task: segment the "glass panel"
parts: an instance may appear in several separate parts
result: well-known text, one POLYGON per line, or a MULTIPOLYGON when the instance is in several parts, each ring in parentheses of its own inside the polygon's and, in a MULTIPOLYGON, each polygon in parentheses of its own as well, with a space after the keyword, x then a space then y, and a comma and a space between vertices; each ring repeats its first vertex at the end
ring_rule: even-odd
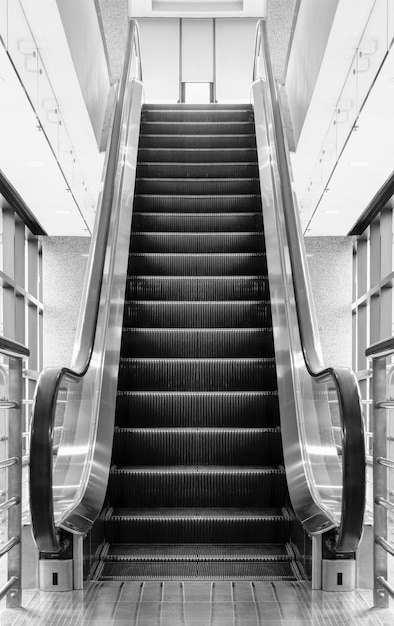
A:
POLYGON ((360 110, 387 51, 387 0, 376 0, 369 20, 367 24, 357 52, 357 88, 358 110, 360 110))
POLYGON ((303 352, 310 353, 315 351, 312 367, 323 367, 317 328, 313 310, 308 311, 312 318, 310 327, 305 330, 307 344, 302 347, 293 280, 296 272, 298 282, 309 288, 309 278, 304 272, 305 262, 300 231, 290 243, 288 235, 291 231, 284 226, 287 210, 289 217, 294 207, 285 207, 281 201, 282 185, 279 176, 279 158, 277 154, 269 97, 264 83, 256 83, 253 90, 255 109, 259 163, 265 163, 269 153, 272 163, 271 172, 268 167, 261 168, 261 185, 264 190, 264 222, 271 235, 266 242, 266 249, 271 293, 275 292, 275 304, 272 309, 273 323, 277 330, 275 337, 275 352, 278 375, 278 386, 284 455, 290 495, 297 514, 311 533, 340 525, 342 506, 342 440, 338 398, 334 381, 328 377, 322 382, 318 382, 308 373, 303 352), (294 264, 292 268, 285 250, 292 250, 294 264))
POLYGON ((337 144, 338 158, 341 152, 357 118, 358 114, 357 97, 357 59, 355 56, 338 102, 336 114, 337 134, 337 144))
POLYGON ((38 52, 32 35, 26 20, 25 15, 18 1, 10 1, 8 4, 8 32, 9 36, 8 45, 8 51, 19 75, 21 81, 35 109, 37 108, 38 100, 38 52))
POLYGON ((47 137, 54 153, 56 158, 58 158, 59 146, 59 107, 40 55, 38 57, 38 96, 36 114, 47 137))
POLYGON ((4 270, 3 269, 4 262, 3 261, 4 250, 3 243, 4 236, 3 227, 3 210, 0 206, 0 271, 4 270))

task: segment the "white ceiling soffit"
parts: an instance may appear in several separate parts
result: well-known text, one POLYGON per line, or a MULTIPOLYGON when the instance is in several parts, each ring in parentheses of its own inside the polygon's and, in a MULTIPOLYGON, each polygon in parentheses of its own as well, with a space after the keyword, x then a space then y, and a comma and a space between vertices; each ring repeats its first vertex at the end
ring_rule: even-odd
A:
POLYGON ((394 47, 392 47, 363 107, 355 127, 348 140, 318 205, 308 225, 307 235, 347 235, 376 193, 394 171, 394 47))
POLYGON ((81 215, 44 134, 39 130, 36 116, 5 51, 0 44, 0 168, 18 191, 29 208, 48 233, 55 235, 88 235, 88 227, 81 215))
POLYGON ((266 0, 129 0, 129 17, 186 17, 190 18, 195 17, 258 17, 262 18, 266 16, 267 6, 266 0))

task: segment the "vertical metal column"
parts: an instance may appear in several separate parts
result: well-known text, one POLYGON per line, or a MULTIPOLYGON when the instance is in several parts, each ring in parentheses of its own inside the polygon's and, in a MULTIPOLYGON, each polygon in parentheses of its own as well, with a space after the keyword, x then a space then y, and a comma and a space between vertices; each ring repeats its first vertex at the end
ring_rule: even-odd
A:
POLYGON ((8 469, 8 495, 16 499, 16 504, 8 512, 8 540, 18 540, 8 554, 8 580, 13 583, 7 594, 7 607, 12 608, 21 606, 21 529, 22 471, 22 421, 23 409, 22 402, 23 394, 22 359, 9 357, 9 396, 16 404, 15 408, 9 409, 9 421, 8 430, 9 436, 8 457, 19 459, 17 463, 8 469))
POLYGON ((387 410, 380 405, 386 400, 386 357, 373 358, 373 379, 372 383, 373 391, 373 449, 373 489, 374 511, 374 606, 382 608, 388 607, 389 598, 382 583, 382 578, 387 580, 387 552, 377 542, 377 538, 387 539, 387 510, 378 504, 378 497, 386 498, 387 492, 387 468, 380 464, 377 460, 387 455, 387 410))

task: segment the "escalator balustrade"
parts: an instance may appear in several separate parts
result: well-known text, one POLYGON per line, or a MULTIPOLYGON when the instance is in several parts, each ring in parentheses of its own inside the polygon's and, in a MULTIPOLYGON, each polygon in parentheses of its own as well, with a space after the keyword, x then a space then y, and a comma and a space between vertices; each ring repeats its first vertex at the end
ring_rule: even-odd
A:
POLYGON ((105 543, 95 575, 97 580, 193 578, 292 580, 300 578, 291 539, 291 511, 283 463, 271 313, 253 112, 250 105, 145 105, 142 114, 124 314, 113 453, 106 505, 102 515, 105 529, 105 543))

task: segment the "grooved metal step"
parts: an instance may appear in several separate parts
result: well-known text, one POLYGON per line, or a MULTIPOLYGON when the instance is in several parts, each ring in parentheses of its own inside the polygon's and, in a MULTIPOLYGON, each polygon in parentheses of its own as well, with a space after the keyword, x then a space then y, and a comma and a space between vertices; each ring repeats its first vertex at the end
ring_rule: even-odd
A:
POLYGON ((96 580, 222 579, 297 580, 300 576, 289 541, 293 514, 287 507, 289 500, 283 461, 274 349, 253 109, 252 105, 167 105, 143 105, 125 302, 112 461, 107 496, 108 507, 100 517, 106 540, 95 575, 96 580))
POLYGON ((260 233, 218 232, 185 233, 175 232, 149 233, 133 233, 130 245, 130 251, 134 253, 160 252, 183 253, 226 253, 265 252, 264 236, 260 233))
POLYGON ((253 106, 248 103, 229 103, 177 103, 176 104, 170 103, 149 103, 143 105, 143 110, 158 111, 175 110, 185 111, 189 110, 196 111, 204 111, 209 110, 209 111, 217 109, 230 111, 234 110, 253 111, 253 106))
MULTIPOLYGON (((212 135, 206 134, 171 134, 168 128, 168 134, 140 134, 139 148, 186 148, 190 149, 199 148, 229 148, 234 149, 251 147, 256 149, 256 140, 254 134, 216 134, 212 135)), ((245 133, 246 129, 242 129, 241 133, 245 133)))
POLYGON ((149 561, 143 563, 105 562, 96 579, 100 581, 113 580, 131 581, 136 580, 227 580, 235 581, 242 580, 276 581, 288 581, 301 580, 292 562, 258 562, 232 561, 223 563, 205 561, 199 562, 155 562, 149 561))
POLYGON ((245 109, 239 108, 229 109, 219 105, 208 109, 186 108, 154 109, 149 105, 144 107, 143 106, 141 118, 143 122, 187 122, 200 125, 203 122, 253 122, 253 111, 251 108, 245 109))
POLYGON ((121 358, 119 366, 118 390, 141 391, 157 390, 162 391, 223 391, 240 390, 272 391, 277 389, 275 362, 273 358, 239 359, 175 359, 121 358))
POLYGON ((264 508, 260 509, 232 508, 225 509, 215 508, 204 509, 194 507, 190 509, 180 508, 174 508, 166 509, 158 507, 153 509, 142 509, 120 508, 110 509, 104 518, 106 536, 109 543, 130 543, 131 538, 133 543, 169 543, 173 544, 188 543, 242 543, 246 544, 267 543, 284 543, 288 541, 291 516, 284 508, 264 508))
POLYGON ((132 544, 105 544, 101 553, 102 558, 107 561, 131 561, 135 562, 142 561, 189 561, 224 562, 228 561, 245 562, 286 562, 294 560, 294 552, 289 544, 221 544, 192 544, 144 544, 140 545, 132 544))
POLYGON ((123 328, 121 351, 122 357, 186 358, 225 358, 274 357, 274 350, 272 329, 268 328, 258 329, 217 329, 201 328, 197 329, 183 328, 145 328, 141 329, 123 328))
POLYGON ((237 135, 254 134, 255 130, 255 126, 253 121, 202 121, 197 124, 193 121, 150 121, 148 122, 141 120, 140 131, 142 135, 179 135, 189 135, 193 136, 200 135, 237 135))
POLYGON ((258 166, 256 162, 235 162, 236 156, 234 153, 234 161, 222 163, 198 163, 176 162, 167 163, 151 162, 141 162, 137 164, 137 170, 136 174, 137 178, 150 178, 154 179, 159 178, 184 179, 197 179, 201 178, 206 179, 250 178, 254 178, 258 177, 258 166))
POLYGON ((149 275, 164 276, 220 276, 223 280, 223 276, 265 275, 267 274, 266 253, 130 253, 129 258, 129 274, 145 276, 149 275))
POLYGON ((111 469, 108 486, 109 500, 113 506, 126 507, 131 505, 139 507, 230 507, 236 502, 238 507, 277 507, 287 500, 287 485, 283 469, 273 468, 194 466, 156 467, 115 467, 111 469))
POLYGON ((125 328, 147 327, 164 328, 221 328, 225 327, 232 328, 268 328, 272 326, 271 307, 268 301, 227 301, 222 302, 214 301, 208 302, 188 301, 184 302, 176 301, 139 301, 134 300, 125 302, 123 324, 125 328))
POLYGON ((240 231, 251 232, 258 234, 262 234, 262 215, 258 213, 201 214, 185 213, 133 213, 133 234, 140 232, 178 232, 185 234, 190 232, 206 234, 212 232, 229 232, 234 235, 240 231))
POLYGON ((151 391, 118 391, 116 418, 116 422, 119 427, 143 427, 147 428, 178 427, 234 427, 242 425, 243 428, 254 428, 258 427, 273 428, 279 426, 279 418, 278 399, 276 391, 266 392, 259 391, 193 392, 187 391, 181 392, 151 391))
POLYGON ((114 435, 113 462, 117 465, 164 465, 171 466, 193 464, 201 466, 218 465, 243 466, 278 466, 284 463, 281 445, 281 434, 279 428, 214 428, 116 428, 114 435))
POLYGON ((269 299, 269 286, 267 276, 158 276, 128 276, 125 296, 127 300, 134 299, 170 300, 185 301, 183 300, 196 301, 216 300, 221 301, 232 300, 236 301, 269 299))
POLYGON ((138 161, 141 162, 175 163, 173 162, 197 163, 233 162, 235 155, 238 162, 257 162, 257 152, 255 148, 238 148, 235 154, 233 148, 159 148, 140 148, 138 154, 138 161))
POLYGON ((213 193, 200 196, 189 193, 190 189, 184 194, 174 192, 162 194, 149 192, 145 194, 136 194, 134 198, 134 208, 133 212, 147 212, 152 213, 156 212, 165 213, 224 213, 223 218, 227 214, 233 213, 256 212, 261 214, 262 208, 260 195, 256 193, 229 194, 224 193, 219 195, 213 193))
POLYGON ((159 194, 170 195, 229 195, 258 194, 260 190, 260 182, 258 178, 248 178, 243 178, 141 178, 137 178, 135 184, 135 192, 137 195, 144 194, 161 195, 159 194))

